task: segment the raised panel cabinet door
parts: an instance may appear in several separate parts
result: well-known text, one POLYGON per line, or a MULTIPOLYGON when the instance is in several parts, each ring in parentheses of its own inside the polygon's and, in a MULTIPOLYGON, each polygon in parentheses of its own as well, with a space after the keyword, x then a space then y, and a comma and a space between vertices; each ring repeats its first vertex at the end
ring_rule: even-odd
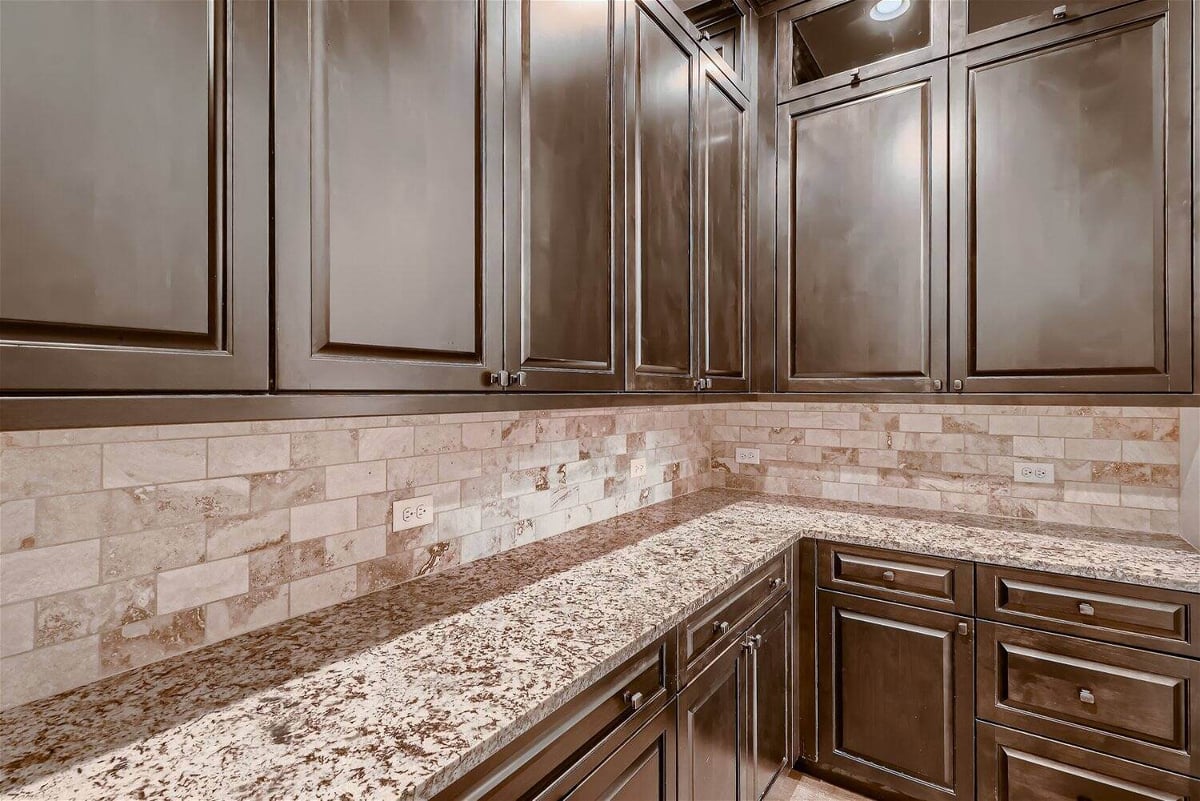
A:
POLYGON ((700 86, 699 122, 700 178, 700 253, 698 283, 700 320, 698 341, 700 377, 712 380, 713 390, 746 391, 749 385, 748 350, 749 190, 750 103, 706 55, 700 86))
POLYGON ((951 369, 956 388, 981 392, 1040 391, 1190 391, 1192 384, 1190 197, 1190 64, 1192 4, 1147 0, 951 58, 951 369))
POLYGON ((973 798, 973 727, 974 723, 972 622, 969 618, 820 590, 818 597, 819 701, 819 764, 833 772, 921 801, 973 798))
POLYGON ((752 756, 750 771, 753 776, 753 799, 763 798, 781 771, 785 771, 791 763, 789 739, 793 706, 792 685, 792 629, 791 596, 785 596, 755 624, 750 633, 752 644, 749 656, 751 662, 752 756))
POLYGON ((269 55, 267 3, 218 0, 59 0, 6 0, 0 4, 0 176, 4 196, 0 206, 0 391, 169 391, 262 390, 269 385, 269 55))
POLYGON ((627 5, 626 143, 628 228, 627 233, 627 388, 634 390, 693 390, 696 377, 694 270, 696 230, 696 172, 694 92, 698 79, 699 51, 680 25, 654 0, 637 0, 627 5))
POLYGON ((741 640, 730 646, 699 675, 682 690, 678 699, 678 788, 680 801, 747 801, 753 797, 753 778, 750 770, 751 746, 748 648, 741 640))
POLYGON ((778 112, 777 241, 777 389, 781 391, 940 391, 945 377, 946 281, 946 66, 944 60, 782 105, 778 112))
POLYGON ((502 78, 503 6, 496 0, 438 2, 300 0, 276 6, 275 146, 277 367, 279 387, 291 390, 470 390, 487 388, 502 359, 502 78))
POLYGON ((507 37, 506 96, 507 135, 505 204, 507 216, 506 309, 506 370, 522 373, 514 387, 535 390, 616 390, 624 387, 624 276, 623 111, 624 5, 615 0, 581 3, 570 0, 523 0, 505 5, 507 37))
POLYGON ((653 718, 565 797, 563 801, 676 801, 676 708, 673 702, 653 718))
POLYGON ((1133 0, 1013 0, 951 0, 949 4, 950 50, 955 53, 1052 26, 1071 22, 1087 15, 1137 1, 1133 0))

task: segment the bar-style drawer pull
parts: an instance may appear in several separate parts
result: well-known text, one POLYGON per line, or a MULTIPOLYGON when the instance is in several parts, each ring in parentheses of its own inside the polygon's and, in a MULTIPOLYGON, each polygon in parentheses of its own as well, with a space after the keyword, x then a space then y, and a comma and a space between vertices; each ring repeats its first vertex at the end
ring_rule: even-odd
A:
POLYGON ((783 586, 784 582, 783 578, 777 577, 772 579, 769 583, 769 590, 773 591, 783 586))
POLYGON ((645 695, 641 692, 632 692, 627 690, 624 694, 624 702, 635 712, 645 704, 645 695))
POLYGON ((1066 4, 1063 4, 1055 7, 1052 11, 1052 15, 1054 19, 1059 20, 1065 19, 1068 14, 1068 8, 1066 4))
POLYGON ((1079 602, 1078 609, 1079 614, 1085 616, 1094 616, 1095 610, 1093 606, 1086 602, 1079 602))
POLYGON ((714 622, 713 627, 713 633, 719 636, 725 634, 729 629, 729 623, 725 621, 720 621, 718 622, 714 622))
POLYGON ((895 572, 892 570, 885 570, 882 574, 882 578, 886 581, 891 582, 895 580, 895 572))
POLYGON ((1095 696, 1091 691, 1085 688, 1081 688, 1079 691, 1079 700, 1085 704, 1095 704, 1095 696))

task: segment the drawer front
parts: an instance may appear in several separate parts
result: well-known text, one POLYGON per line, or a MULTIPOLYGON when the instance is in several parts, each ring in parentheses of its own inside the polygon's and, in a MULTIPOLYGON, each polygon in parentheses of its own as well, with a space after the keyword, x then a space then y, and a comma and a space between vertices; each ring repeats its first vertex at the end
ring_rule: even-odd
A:
POLYGON ((969 563, 935 557, 857 546, 822 542, 819 547, 819 584, 822 588, 963 614, 971 614, 973 610, 973 566, 969 563))
POLYGON ((1196 692, 1200 677, 1200 662, 991 623, 979 622, 978 709, 979 717, 1183 773, 1200 773, 1200 731, 1196 692))
POLYGON ((742 582, 689 617, 684 625, 682 635, 682 663, 691 676, 711 657, 721 650, 720 646, 733 641, 751 622, 752 613, 770 599, 787 593, 790 580, 789 561, 790 548, 742 582))
POLYGON ((979 615, 997 621, 1045 629, 1127 645, 1192 656, 1200 656, 1200 645, 1194 632, 1196 617, 1200 612, 1200 596, 1189 593, 1000 567, 981 565, 977 567, 979 615))
POLYGON ((1080 801, 1087 798, 1096 801, 1200 801, 1200 781, 981 722, 977 727, 978 801, 1080 801))

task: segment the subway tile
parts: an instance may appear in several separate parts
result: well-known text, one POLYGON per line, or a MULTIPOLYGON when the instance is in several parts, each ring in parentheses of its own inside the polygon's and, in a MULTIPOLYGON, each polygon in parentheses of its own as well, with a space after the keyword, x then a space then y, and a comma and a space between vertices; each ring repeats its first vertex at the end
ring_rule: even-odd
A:
POLYGON ((221 559, 280 544, 287 540, 290 528, 290 511, 285 509, 262 512, 221 521, 209 521, 207 531, 206 555, 209 560, 221 559))
POLYGON ((1179 531, 1179 517, 1178 512, 1124 507, 1096 506, 1093 510, 1093 524, 1102 527, 1133 531, 1173 534, 1179 531))
POLYGON ((454 425, 430 425, 418 426, 414 428, 414 453, 418 455, 439 454, 462 450, 462 428, 460 424, 454 425))
POLYGON ((477 477, 482 474, 482 460, 479 451, 464 451, 456 453, 442 454, 438 456, 438 480, 442 482, 455 481, 477 477))
POLYGON ((37 609, 35 641, 38 648, 121 627, 129 623, 154 617, 156 607, 156 591, 154 579, 148 575, 137 578, 90 587, 37 600, 37 609))
POLYGON ((157 575, 157 610, 161 615, 192 607, 200 606, 209 602, 245 593, 249 590, 249 563, 247 555, 230 558, 162 572, 157 575))
POLYGON ((1066 459, 1112 461, 1121 461, 1121 444, 1120 440, 1104 439, 1066 439, 1064 452, 1066 459))
POLYGON ((1093 417, 1075 417, 1065 416, 1057 417, 1047 416, 1038 418, 1038 435, 1045 437, 1058 437, 1078 439, 1085 439, 1093 436, 1093 417))
POLYGON ((1124 441, 1122 445, 1122 457, 1125 462, 1132 462, 1150 464, 1179 464, 1179 449, 1176 443, 1145 441, 1124 441))
POLYGON ((980 414, 948 414, 942 416, 942 431, 947 433, 974 434, 987 434, 989 429, 989 416, 980 414))
POLYGON ((415 451, 414 426, 396 426, 386 428, 366 429, 361 432, 359 444, 359 458, 364 461, 370 461, 412 457, 415 451))
POLYGON ((325 500, 325 470, 320 467, 304 469, 283 471, 254 475, 250 477, 249 504, 253 511, 281 509, 325 500))
POLYGON ((290 601, 289 614, 294 617, 354 598, 357 594, 357 565, 351 565, 342 568, 291 582, 288 589, 290 601))
POLYGON ((291 508, 290 534, 292 542, 320 537, 357 528, 357 500, 353 498, 347 498, 291 508))
POLYGON ((438 456, 434 455, 388 460, 386 487, 390 489, 403 489, 435 483, 438 479, 438 456))
POLYGON ((116 488, 142 485, 196 480, 206 478, 206 440, 198 439, 105 444, 102 451, 103 483, 104 488, 116 488))
POLYGON ((35 515, 36 501, 32 499, 22 499, 0 503, 0 552, 8 552, 35 546, 35 515))
POLYGON ((34 436, 38 445, 45 446, 89 444, 100 444, 114 442, 132 442, 166 438, 160 434, 160 427, 152 426, 134 426, 46 430, 39 432, 16 432, 34 436))
POLYGON ((387 540, 385 527, 381 525, 373 527, 337 534, 324 538, 327 566, 338 568, 383 557, 387 551, 387 540))
POLYGON ((1092 520, 1092 507, 1087 504, 1048 500, 1038 501, 1037 510, 1037 516, 1039 520, 1048 522, 1081 525, 1089 525, 1092 520))
POLYGON ((1175 489, 1155 487, 1122 486, 1120 490, 1120 505, 1126 507, 1172 511, 1179 511, 1179 492, 1175 489))
POLYGON ((89 540, 81 542, 0 554, 0 604, 7 604, 98 584, 99 572, 99 540, 89 540))
POLYGON ((329 500, 384 491, 387 486, 387 462, 381 461, 326 466, 326 496, 329 500))
POLYGON ((0 499, 5 501, 25 498, 86 492, 101 488, 101 445, 72 445, 29 448, 6 448, 0 451, 0 499))
POLYGON ((288 585, 252 590, 245 594, 213 602, 207 605, 205 612, 205 642, 215 642, 285 620, 289 615, 289 600, 288 585))
POLYGON ((287 470, 290 466, 290 436, 286 434, 270 434, 212 438, 208 442, 208 470, 210 478, 287 470))
POLYGON ((988 433, 992 435, 1011 436, 1037 436, 1039 429, 1039 419, 1033 416, 1013 415, 993 415, 989 417, 988 433))
POLYGON ((38 648, 0 659, 0 708, 6 709, 92 682, 100 678, 100 665, 97 635, 43 648, 38 648))
POLYGON ((0 606, 0 658, 28 651, 34 647, 35 627, 35 604, 31 601, 17 603, 0 606))
POLYGON ((102 539, 100 549, 101 581, 112 581, 200 563, 204 561, 206 552, 206 529, 204 523, 195 523, 177 527, 136 532, 102 539))
POLYGON ((941 416, 936 414, 917 414, 901 413, 899 417, 899 431, 916 433, 923 432, 933 433, 942 432, 943 421, 941 416))
POLYGON ((1077 482, 1064 482, 1063 493, 1063 500, 1068 502, 1097 505, 1120 505, 1120 486, 1113 484, 1081 483, 1077 482))
POLYGON ((292 433, 290 439, 290 466, 294 468, 316 467, 354 462, 359 458, 359 432, 355 430, 341 429, 292 433))
POLYGON ((205 608, 192 608, 131 623, 120 628, 99 634, 99 649, 100 667, 105 676, 161 660, 204 644, 205 620, 205 608))
POLYGON ((1064 440, 1060 438, 1013 436, 1013 455, 1017 457, 1046 458, 1064 458, 1064 440))
POLYGON ((1097 418, 1094 427, 1094 436, 1103 439, 1128 440, 1152 440, 1154 427, 1152 418, 1130 418, 1122 417, 1120 418, 1097 418))

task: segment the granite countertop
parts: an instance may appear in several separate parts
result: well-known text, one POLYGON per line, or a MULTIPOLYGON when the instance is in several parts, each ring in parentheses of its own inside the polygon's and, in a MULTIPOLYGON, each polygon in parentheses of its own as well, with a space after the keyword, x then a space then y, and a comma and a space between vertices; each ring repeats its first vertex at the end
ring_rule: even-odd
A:
POLYGON ((53 799, 201 798, 428 798, 526 730, 650 641, 803 535, 1167 588, 1200 591, 1200 554, 1176 538, 1064 526, 707 490, 368 596, 0 714, 0 792, 6 797, 53 799))

